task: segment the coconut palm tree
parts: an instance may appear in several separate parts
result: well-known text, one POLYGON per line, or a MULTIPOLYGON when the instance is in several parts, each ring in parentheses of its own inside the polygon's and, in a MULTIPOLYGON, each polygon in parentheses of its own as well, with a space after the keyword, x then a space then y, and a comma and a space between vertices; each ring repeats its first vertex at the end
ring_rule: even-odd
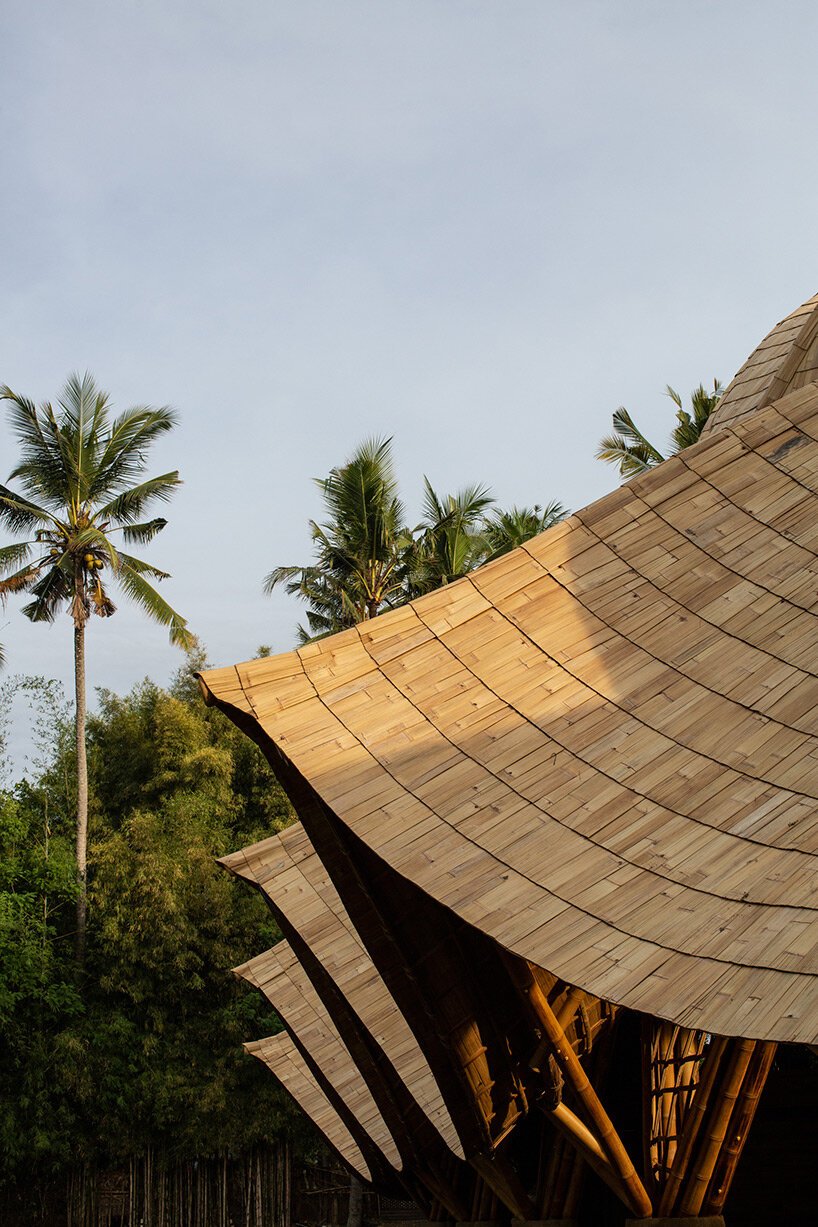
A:
MULTIPOLYGON (((613 413, 614 433, 601 439, 595 458, 617 465, 621 476, 625 480, 656 466, 666 458, 641 432, 626 409, 621 406, 613 413)), ((718 402, 723 390, 719 381, 714 379, 712 392, 707 391, 701 383, 691 394, 692 414, 684 410, 681 396, 670 386, 666 386, 666 394, 677 407, 677 424, 672 432, 668 455, 676 454, 699 439, 702 430, 718 402)))
POLYGON ((403 554, 412 537, 404 525, 404 509, 399 497, 391 453, 391 439, 372 439, 364 441, 344 465, 332 469, 327 478, 315 480, 326 507, 326 523, 309 522, 317 560, 310 566, 278 566, 265 577, 264 590, 269 593, 280 584, 307 603, 308 630, 299 626, 299 637, 302 643, 376 616, 382 608, 396 602, 403 586, 403 554))
POLYGON ((442 498, 437 495, 428 479, 424 478, 423 518, 409 558, 408 597, 414 598, 464 576, 483 560, 485 553, 483 530, 484 515, 494 501, 487 487, 476 485, 442 498))
POLYGON ((85 946, 88 796, 85 732, 86 718, 85 628, 91 615, 110 617, 116 610, 108 590, 108 576, 152 618, 169 628, 172 643, 184 647, 191 643, 185 620, 163 600, 150 581, 165 579, 168 574, 126 552, 118 544, 147 544, 167 523, 162 517, 143 518, 150 505, 168 500, 180 482, 177 471, 142 480, 149 446, 176 423, 170 408, 135 407, 112 419, 108 397, 88 374, 70 377, 55 410, 49 402, 38 407, 6 386, 0 387, 0 399, 9 402, 11 426, 20 446, 20 459, 8 480, 16 486, 0 485, 0 522, 13 533, 27 538, 0 549, 0 597, 23 591, 33 598, 21 611, 32 621, 52 623, 58 611, 67 606, 74 625, 75 718, 77 765, 77 813, 76 856, 78 885, 76 948, 81 963, 85 946))
POLYGON ((494 509, 484 518, 482 534, 485 546, 485 561, 492 561, 543 532, 564 518, 569 512, 560 502, 555 500, 542 507, 536 503, 532 508, 512 506, 509 510, 494 509))

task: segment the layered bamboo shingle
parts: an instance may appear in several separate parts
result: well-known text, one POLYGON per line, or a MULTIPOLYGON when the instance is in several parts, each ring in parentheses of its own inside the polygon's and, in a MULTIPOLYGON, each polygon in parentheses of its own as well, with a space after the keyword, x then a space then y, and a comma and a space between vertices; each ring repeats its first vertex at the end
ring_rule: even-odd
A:
MULTIPOLYGON (((412 1090, 412 1098, 452 1153, 462 1158, 462 1148, 438 1087, 415 1036, 385 986, 300 822, 280 833, 222 859, 224 866, 262 889, 287 931, 291 945, 302 943, 305 949, 301 956, 306 974, 313 973, 313 989, 322 996, 324 971, 331 979, 335 989, 349 1006, 349 1011, 337 1010, 332 1023, 339 1028, 348 1048, 355 1041, 349 1027, 367 1035, 378 1053, 376 1062, 361 1072, 383 1076, 385 1061, 391 1065, 399 1082, 412 1090)), ((236 970, 267 992, 269 967, 275 967, 279 947, 236 970)), ((336 998, 333 992, 324 995, 322 1006, 331 1012, 336 998)), ((408 1112, 406 1103, 399 1107, 404 1119, 408 1112)))
POLYGON ((261 990, 274 1007, 326 1096, 346 1124, 364 1154, 378 1152, 395 1171, 403 1167, 400 1154, 359 1068, 352 1059, 338 1031, 288 942, 282 942, 236 969, 236 974, 261 990))
POLYGON ((360 1176, 367 1182, 372 1179, 372 1174, 354 1139, 325 1094, 303 1057, 288 1034, 280 1033, 271 1037, 245 1044, 246 1050, 269 1068, 320 1131, 331 1148, 360 1176))

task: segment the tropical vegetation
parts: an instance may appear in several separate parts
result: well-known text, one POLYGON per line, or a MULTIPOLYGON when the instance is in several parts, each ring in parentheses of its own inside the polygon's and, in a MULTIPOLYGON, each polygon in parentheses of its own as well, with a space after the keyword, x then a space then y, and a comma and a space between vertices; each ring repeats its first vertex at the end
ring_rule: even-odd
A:
POLYGON ((596 457, 617 467, 622 478, 626 480, 656 466, 668 457, 697 442, 710 416, 717 406, 723 390, 719 381, 714 378, 712 390, 708 391, 701 383, 691 394, 691 411, 684 410, 681 395, 668 384, 665 393, 676 407, 676 424, 671 433, 670 443, 666 453, 662 452, 643 434, 626 408, 622 405, 614 412, 612 420, 613 433, 602 438, 596 452, 596 457))
POLYGON ((488 487, 476 484, 454 494, 439 495, 425 477, 421 522, 412 528, 408 524, 395 473, 390 439, 370 439, 361 444, 343 465, 333 468, 326 478, 315 479, 324 504, 325 522, 309 522, 315 560, 303 566, 277 566, 267 575, 263 587, 268 594, 280 585, 307 605, 306 626, 298 626, 298 640, 302 643, 352 626, 460 578, 484 562, 497 558, 562 519, 568 511, 556 500, 543 507, 498 509, 488 487))
POLYGON ((8 677, 0 688, 0 718, 21 691, 34 703, 38 767, 31 777, 0 790, 0 1186, 27 1188, 35 1171, 41 1188, 78 1163, 106 1168, 151 1149, 166 1162, 243 1151, 287 1135, 314 1145, 289 1100, 265 1070, 242 1053, 242 1040, 271 1033, 280 1025, 262 996, 230 975, 231 967, 274 943, 280 935, 260 896, 238 884, 217 865, 215 857, 274 832, 292 820, 288 804, 261 753, 218 712, 204 707, 186 670, 167 691, 146 681, 124 697, 102 691, 98 712, 88 719, 91 865, 85 975, 79 984, 71 945, 77 889, 73 852, 76 760, 70 710, 52 681, 8 677))
POLYGON ((89 374, 70 376, 55 410, 49 402, 39 406, 3 385, 0 398, 8 402, 11 427, 19 445, 19 459, 8 480, 16 486, 0 485, 0 525, 23 539, 0 548, 0 598, 25 591, 33 598, 21 610, 32 622, 53 622, 58 611, 67 605, 74 627, 76 779, 76 950, 81 961, 84 952, 87 902, 88 783, 85 735, 86 723, 85 630, 91 614, 106 618, 115 612, 106 574, 153 619, 169 628, 171 641, 185 648, 191 642, 185 621, 159 594, 151 582, 168 578, 167 573, 125 551, 121 544, 147 545, 168 523, 163 517, 144 518, 155 503, 167 501, 180 483, 177 470, 144 479, 147 451, 158 438, 172 429, 176 420, 170 408, 135 407, 112 419, 109 399, 89 374))

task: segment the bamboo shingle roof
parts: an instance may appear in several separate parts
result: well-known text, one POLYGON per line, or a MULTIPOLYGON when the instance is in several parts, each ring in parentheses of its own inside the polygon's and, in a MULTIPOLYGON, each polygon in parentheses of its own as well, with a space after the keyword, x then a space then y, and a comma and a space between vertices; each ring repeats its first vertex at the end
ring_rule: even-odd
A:
POLYGON ((296 1046, 301 1052, 328 1099, 333 1102, 338 1116, 349 1115, 368 1139, 359 1149, 375 1149, 393 1169, 400 1170, 403 1165, 397 1146, 385 1123, 371 1092, 332 1020, 288 942, 282 941, 273 948, 235 969, 235 974, 247 980, 262 991, 277 1011, 296 1046))
POLYGON ((818 379, 818 295, 815 295, 785 318, 768 334, 740 369, 725 391, 705 430, 709 431, 734 424, 787 393, 818 379))
POLYGON ((818 383, 814 382, 818 297, 774 329, 731 384, 702 441, 469 577, 351 630, 283 655, 204 673, 205 693, 289 763, 342 824, 400 875, 507 949, 592 994, 690 1028, 767 1040, 818 1041, 818 515, 818 383))
POLYGON ((372 1174, 356 1142, 319 1085, 315 1077, 289 1035, 283 1032, 274 1036, 245 1044, 246 1051, 268 1066, 299 1106, 313 1121, 330 1145, 360 1177, 370 1182, 372 1174))
MULTIPOLYGON (((451 1151, 462 1158, 463 1150, 437 1084, 416 1039, 373 964, 303 826, 299 822, 282 832, 222 859, 222 865, 255 884, 268 895, 277 913, 286 919, 333 982, 359 1020, 359 1026, 366 1029, 424 1113, 451 1151)), ((236 970, 266 990, 269 960, 265 955, 236 970)))

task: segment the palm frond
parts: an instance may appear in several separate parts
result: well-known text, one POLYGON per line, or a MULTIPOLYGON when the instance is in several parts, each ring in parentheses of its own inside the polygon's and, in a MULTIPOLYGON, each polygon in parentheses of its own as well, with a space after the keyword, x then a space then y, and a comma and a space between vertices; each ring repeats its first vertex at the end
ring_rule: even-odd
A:
POLYGON ((59 521, 49 511, 0 483, 0 520, 11 532, 26 532, 35 530, 45 524, 59 527, 59 521))
POLYGON ((19 566, 20 563, 27 563, 30 558, 34 542, 29 541, 16 543, 0 548, 0 574, 19 566))
POLYGON ((122 527, 123 539, 130 544, 147 544, 161 531, 167 526, 167 520, 159 517, 141 524, 130 524, 122 527))
POLYGON ((672 452, 676 453, 697 442, 707 421, 717 406, 723 391, 720 381, 714 378, 712 393, 701 384, 691 392, 692 415, 683 409, 680 397, 673 402, 677 404, 677 424, 672 434, 672 452))
POLYGON ((534 508, 513 506, 507 510, 494 510, 485 520, 484 532, 487 549, 486 561, 491 561, 499 557, 545 531, 563 519, 569 512, 558 500, 553 500, 544 507, 535 504, 534 508))
POLYGON ((88 586, 87 597, 89 608, 96 615, 104 618, 112 616, 116 611, 116 606, 110 598, 99 575, 96 575, 88 586))
POLYGON ((45 570, 34 585, 26 585, 35 599, 22 608, 22 613, 34 622, 53 622, 61 605, 72 596, 72 578, 61 566, 55 565, 45 570))
POLYGON ((119 551, 118 558, 120 565, 125 565, 141 576, 149 576, 154 579, 158 580, 162 580, 170 578, 170 573, 166 572, 143 560, 141 560, 129 554, 119 551))
POLYGON ((603 438, 595 454, 596 458, 618 466, 622 478, 629 478, 656 466, 664 460, 664 456, 658 450, 641 432, 626 409, 621 406, 613 413, 614 433, 603 438))
POLYGON ((57 506, 65 503, 68 493, 62 446, 57 425, 50 405, 46 403, 39 412, 32 401, 15 393, 6 385, 0 388, 0 398, 9 402, 9 420, 12 431, 16 436, 20 445, 20 459, 10 476, 10 480, 21 480, 26 491, 57 506))
POLYGON ((118 417, 114 422, 106 445, 100 456, 97 470, 89 491, 89 498, 95 500, 110 499, 143 473, 146 461, 146 451, 156 438, 172 429, 177 422, 177 415, 167 406, 156 408, 145 406, 137 406, 118 417))
POLYGON ((165 502, 169 500, 177 487, 182 484, 178 471, 173 471, 149 479, 122 492, 98 509, 97 515, 101 519, 109 519, 119 524, 131 524, 141 516, 149 504, 154 501, 165 502))
POLYGON ((613 425, 615 433, 621 436, 631 445, 651 458, 654 465, 662 462, 665 458, 662 454, 642 433, 636 425, 628 411, 621 405, 613 414, 613 425))
POLYGON ((297 566, 280 566, 275 568, 264 577, 263 584, 263 592, 267 595, 271 594, 275 587, 283 583, 289 584, 294 580, 296 576, 301 576, 305 569, 297 566))
POLYGON ((117 573, 117 578, 127 596, 159 624, 169 628, 171 644, 187 649, 195 642, 195 638, 189 630, 185 619, 172 608, 144 578, 148 565, 134 558, 127 562, 121 557, 121 565, 117 573))

